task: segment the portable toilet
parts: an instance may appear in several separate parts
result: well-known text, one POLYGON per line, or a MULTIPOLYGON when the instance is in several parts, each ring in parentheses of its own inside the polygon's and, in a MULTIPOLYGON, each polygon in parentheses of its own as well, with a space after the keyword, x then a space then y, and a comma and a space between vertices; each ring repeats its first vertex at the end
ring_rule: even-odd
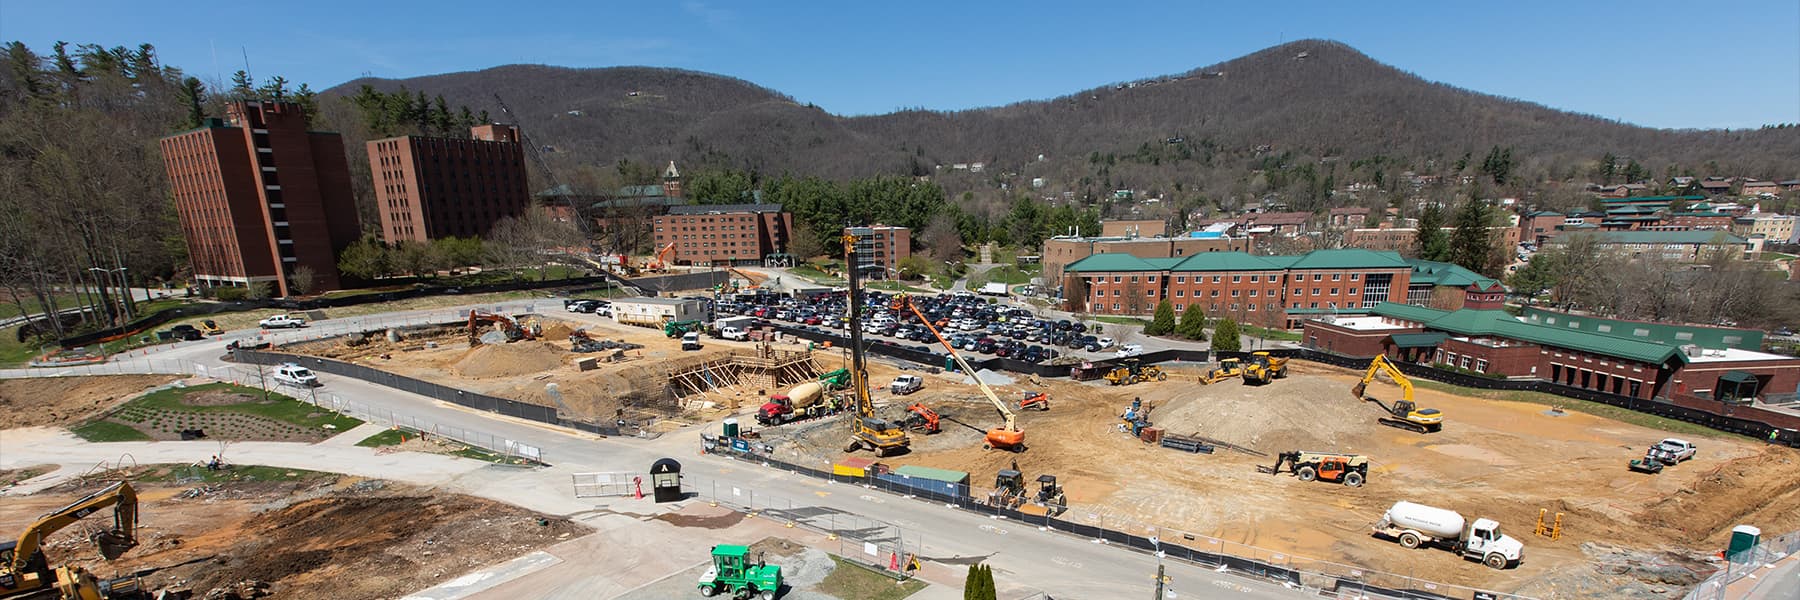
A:
POLYGON ((1752 559, 1753 551, 1760 542, 1760 528, 1748 525, 1738 525, 1733 528, 1726 554, 1727 560, 1734 562, 1747 562, 1752 559))
POLYGON ((739 428, 739 424, 736 418, 728 418, 723 421, 722 429, 723 437, 728 438, 734 438, 738 437, 740 433, 739 428))
POLYGON ((681 487, 681 465, 676 460, 669 458, 664 458, 656 461, 652 466, 650 472, 653 489, 654 501, 658 503, 681 501, 684 497, 681 487))

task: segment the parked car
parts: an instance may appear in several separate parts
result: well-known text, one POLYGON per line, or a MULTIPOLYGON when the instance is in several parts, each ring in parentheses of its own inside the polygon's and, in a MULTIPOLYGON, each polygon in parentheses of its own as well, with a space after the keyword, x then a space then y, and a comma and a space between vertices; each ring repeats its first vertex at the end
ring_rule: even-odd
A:
POLYGON ((192 325, 183 324, 172 327, 169 332, 173 339, 185 341, 202 340, 205 336, 200 330, 192 325))
POLYGON ((278 383, 302 387, 317 387, 322 385, 315 374, 307 368, 294 363, 285 363, 276 368, 271 378, 278 383))
POLYGON ((1690 442, 1676 438, 1667 438, 1658 443, 1655 448, 1660 454, 1664 462, 1668 464, 1674 464, 1694 458, 1697 452, 1697 446, 1690 442))
POLYGON ((896 395, 904 395, 919 391, 923 386, 924 382, 921 377, 914 375, 905 375, 903 374, 896 377, 890 384, 890 392, 896 395))
POLYGON ((306 326, 306 322, 304 318, 285 314, 280 314, 263 319, 258 322, 259 326, 264 329, 285 328, 301 328, 306 326))
POLYGON ((1116 356, 1121 357, 1126 357, 1138 355, 1143 353, 1143 346, 1138 344, 1128 344, 1119 348, 1116 352, 1116 356))

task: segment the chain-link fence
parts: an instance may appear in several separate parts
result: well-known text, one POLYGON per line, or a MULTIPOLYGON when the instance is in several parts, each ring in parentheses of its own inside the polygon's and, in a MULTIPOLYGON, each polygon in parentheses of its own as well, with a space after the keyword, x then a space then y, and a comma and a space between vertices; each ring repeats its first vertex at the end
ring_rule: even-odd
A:
POLYGON ((1765 538, 1752 550, 1726 562, 1725 566, 1701 582, 1685 596, 1683 600, 1733 600, 1747 597, 1751 590, 1764 585, 1782 586, 1792 584, 1765 578, 1756 580, 1764 566, 1787 558, 1800 551, 1800 531, 1796 531, 1772 538, 1765 538), (1751 577, 1754 585, 1740 585, 1735 589, 1731 586, 1751 577))
POLYGON ((437 422, 391 409, 351 400, 330 392, 321 392, 318 388, 293 385, 274 381, 271 368, 257 365, 232 365, 205 369, 202 375, 248 387, 274 391, 314 405, 369 422, 412 431, 449 440, 496 454, 502 459, 498 464, 521 464, 540 465, 547 464, 541 448, 487 432, 437 422))
MULTIPOLYGON (((753 449, 747 452, 716 444, 702 447, 707 452, 830 481, 852 484, 990 516, 997 524, 986 527, 1009 529, 1008 522, 1044 530, 1052 529, 1093 540, 1097 543, 1121 546, 1145 552, 1162 552, 1163 557, 1225 572, 1234 572, 1308 592, 1356 597, 1377 596, 1453 600, 1530 600, 1523 596, 1442 583, 1404 574, 1385 572, 1305 557, 1143 522, 1108 510, 1084 507, 1068 507, 1036 502, 1037 490, 1027 489, 1025 502, 990 502, 992 488, 968 486, 968 495, 945 494, 943 486, 927 482, 910 484, 903 478, 833 474, 831 464, 809 466, 778 461, 753 449)), ((699 490, 756 504, 758 500, 735 488, 728 490, 699 490)), ((785 499, 764 499, 760 505, 781 507, 785 499)))
POLYGON ((715 480, 691 481, 684 477, 682 490, 698 499, 734 510, 755 518, 765 518, 787 526, 801 528, 825 535, 837 545, 836 550, 826 549, 844 560, 855 562, 898 580, 910 579, 918 568, 925 537, 923 533, 894 524, 834 508, 818 506, 810 502, 715 480))

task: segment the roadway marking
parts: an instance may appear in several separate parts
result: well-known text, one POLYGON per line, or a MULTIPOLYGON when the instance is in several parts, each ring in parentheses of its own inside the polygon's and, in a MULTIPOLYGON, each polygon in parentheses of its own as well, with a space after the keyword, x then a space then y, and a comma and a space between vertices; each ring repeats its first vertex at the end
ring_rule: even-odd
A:
POLYGON ((980 525, 980 530, 998 534, 999 535, 1007 535, 1008 530, 990 525, 980 525))
POLYGON ((814 491, 813 493, 819 497, 823 498, 829 496, 832 492, 822 491, 814 491))
POLYGON ((885 500, 871 495, 861 495, 860 499, 871 502, 879 504, 885 503, 885 500))
POLYGON ((1065 567, 1077 569, 1083 568, 1083 563, 1076 561, 1071 561, 1060 556, 1056 556, 1051 559, 1054 564, 1065 567))
POLYGON ((1216 586, 1228 590, 1236 591, 1242 593, 1252 593, 1254 590, 1245 586, 1230 581, 1216 580, 1211 583, 1216 586))

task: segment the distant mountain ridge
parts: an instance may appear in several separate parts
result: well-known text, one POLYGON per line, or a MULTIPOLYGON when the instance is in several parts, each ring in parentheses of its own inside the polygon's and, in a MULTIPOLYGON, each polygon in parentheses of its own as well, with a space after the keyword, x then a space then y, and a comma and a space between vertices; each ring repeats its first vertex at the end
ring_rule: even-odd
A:
MULTIPOLYGON (((1511 147, 1523 170, 1537 169, 1550 178, 1564 179, 1575 164, 1610 154, 1638 161, 1659 177, 1669 165, 1692 171, 1710 162, 1735 174, 1786 178, 1800 152, 1800 130, 1662 130, 1646 128, 1426 81, 1333 41, 1302 40, 1180 74, 997 107, 957 111, 905 111, 873 116, 839 117, 766 88, 734 78, 676 69, 625 67, 584 69, 520 65, 405 79, 357 79, 324 92, 348 95, 365 84, 387 91, 403 86, 499 114, 492 97, 497 91, 518 114, 519 124, 562 165, 608 165, 627 158, 658 166, 673 160, 687 167, 723 167, 846 178, 883 174, 949 174, 951 164, 985 162, 985 175, 967 177, 961 188, 991 187, 996 178, 1022 187, 1031 178, 1045 177, 1051 188, 1170 187, 1219 195, 1238 193, 1261 158, 1291 152, 1291 159, 1355 161, 1382 169, 1439 172, 1467 153, 1477 162, 1493 146, 1511 147)), ((1346 167, 1338 184, 1370 176, 1346 167)))

